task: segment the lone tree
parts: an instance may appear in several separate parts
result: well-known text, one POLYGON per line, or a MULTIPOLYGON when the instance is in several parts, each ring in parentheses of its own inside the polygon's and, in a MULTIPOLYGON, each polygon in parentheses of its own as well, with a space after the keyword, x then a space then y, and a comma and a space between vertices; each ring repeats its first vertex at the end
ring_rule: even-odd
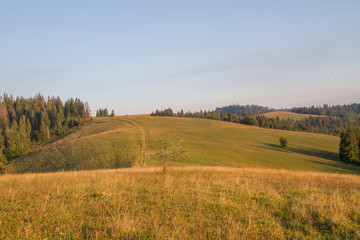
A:
POLYGON ((288 146, 288 142, 286 138, 282 137, 279 138, 281 139, 279 139, 281 147, 286 148, 288 146))
POLYGON ((112 110, 112 113, 108 116, 113 117, 115 116, 114 110, 112 110))
POLYGON ((345 130, 341 133, 340 138, 340 144, 339 151, 340 159, 343 161, 353 163, 359 163, 360 161, 360 150, 359 152, 360 144, 360 128, 356 128, 352 123, 349 123, 349 124, 345 130))
POLYGON ((156 157, 162 161, 163 171, 164 174, 167 170, 168 163, 174 160, 182 154, 184 153, 184 151, 182 145, 183 140, 181 140, 178 144, 174 144, 169 138, 160 138, 159 143, 159 151, 157 152, 156 157))

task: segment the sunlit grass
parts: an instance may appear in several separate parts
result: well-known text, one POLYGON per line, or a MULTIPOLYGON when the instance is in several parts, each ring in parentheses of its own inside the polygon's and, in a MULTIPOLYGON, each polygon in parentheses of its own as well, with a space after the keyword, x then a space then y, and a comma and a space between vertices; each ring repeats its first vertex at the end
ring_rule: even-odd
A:
MULTIPOLYGON (((241 124, 220 121, 201 119, 140 116, 128 116, 127 118, 137 122, 145 129, 148 134, 148 152, 152 151, 151 147, 156 144, 160 137, 167 136, 175 142, 184 140, 183 145, 188 153, 174 164, 181 165, 193 165, 266 168, 311 171, 331 172, 354 173, 360 173, 360 168, 354 165, 341 162, 338 157, 339 137, 329 135, 260 128, 241 124), (284 149, 280 147, 279 138, 284 136, 288 141, 288 147, 284 149)), ((158 166, 159 162, 148 158, 147 163, 151 166, 158 166)))
POLYGON ((14 175, 0 176, 0 237, 6 239, 165 239, 343 239, 360 239, 360 177, 353 175, 347 175, 279 170, 196 167, 177 167, 162 175, 160 168, 138 168, 122 170, 107 170, 14 175))
POLYGON ((78 170, 112 168, 117 168, 115 159, 124 159, 129 158, 136 159, 135 166, 161 166, 160 160, 152 157, 157 152, 156 145, 161 137, 167 137, 175 143, 182 140, 186 153, 172 164, 180 166, 189 165, 265 168, 311 171, 349 173, 360 173, 360 167, 339 161, 338 153, 339 143, 339 137, 326 135, 300 132, 266 129, 234 123, 202 119, 158 117, 152 117, 145 115, 108 118, 98 118, 69 135, 63 138, 44 146, 42 151, 18 158, 12 161, 8 168, 8 172, 40 172, 66 170, 78 170), (280 147, 279 137, 285 137, 288 141, 288 147, 284 149, 280 147))

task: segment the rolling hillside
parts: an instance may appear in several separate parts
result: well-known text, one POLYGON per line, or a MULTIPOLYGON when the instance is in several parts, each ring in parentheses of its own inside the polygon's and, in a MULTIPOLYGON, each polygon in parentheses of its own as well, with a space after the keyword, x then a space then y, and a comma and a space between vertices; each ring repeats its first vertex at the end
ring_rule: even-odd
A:
POLYGON ((8 167, 8 172, 12 173, 19 172, 40 172, 66 170, 79 170, 105 168, 116 168, 125 166, 128 161, 135 160, 135 166, 159 166, 160 162, 153 157, 156 150, 156 146, 160 137, 167 137, 174 142, 182 140, 186 152, 182 157, 172 164, 176 166, 194 165, 204 166, 246 167, 328 172, 351 173, 360 173, 360 167, 343 163, 338 160, 338 154, 339 138, 327 135, 266 129, 226 122, 201 119, 154 117, 146 115, 125 116, 110 118, 98 118, 82 127, 70 135, 44 146, 42 151, 18 158, 12 161, 8 167), (282 136, 288 139, 289 146, 286 150, 279 147, 279 138, 282 136))
POLYGON ((260 115, 263 115, 269 118, 276 118, 277 116, 281 119, 287 119, 289 118, 293 120, 301 120, 305 118, 312 117, 328 117, 325 115, 321 115, 303 114, 298 113, 283 111, 274 111, 276 112, 271 112, 263 114, 260 115))

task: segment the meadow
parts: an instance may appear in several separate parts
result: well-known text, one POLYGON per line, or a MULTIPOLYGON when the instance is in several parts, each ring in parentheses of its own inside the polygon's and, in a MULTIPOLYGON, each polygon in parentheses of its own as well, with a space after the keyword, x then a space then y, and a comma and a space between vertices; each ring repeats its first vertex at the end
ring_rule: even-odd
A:
POLYGON ((0 239, 7 239, 360 239, 360 177, 355 175, 243 168, 205 167, 171 167, 167 173, 162 173, 160 168, 142 168, 31 174, 9 175, 0 176, 0 239))
POLYGON ((339 137, 321 134, 299 132, 268 129, 234 123, 202 119, 158 117, 151 117, 147 115, 138 115, 107 118, 96 118, 91 122, 65 137, 43 146, 41 151, 32 153, 13 160, 8 167, 8 173, 39 172, 101 169, 123 167, 122 163, 133 160, 135 166, 160 166, 161 162, 153 156, 158 150, 158 142, 161 137, 166 137, 175 143, 183 140, 183 147, 187 152, 171 164, 175 166, 213 166, 263 168, 344 173, 360 174, 360 167, 339 161, 338 151, 339 147, 339 137), (284 137, 289 141, 289 145, 285 150, 279 146, 279 137, 284 137))
POLYGON ((96 118, 64 137, 41 146, 41 150, 12 160, 5 175, 0 176, 0 239, 221 239, 360 239, 360 167, 340 162, 338 158, 339 137, 328 135, 267 129, 227 122, 200 119, 157 117, 140 115, 106 118, 96 118), (175 144, 182 140, 184 153, 171 162, 166 173, 162 172, 160 159, 155 158, 161 137, 166 137, 175 144), (290 145, 286 148, 280 148, 279 137, 285 137, 290 145), (54 172, 50 173, 29 173, 25 172, 54 172))

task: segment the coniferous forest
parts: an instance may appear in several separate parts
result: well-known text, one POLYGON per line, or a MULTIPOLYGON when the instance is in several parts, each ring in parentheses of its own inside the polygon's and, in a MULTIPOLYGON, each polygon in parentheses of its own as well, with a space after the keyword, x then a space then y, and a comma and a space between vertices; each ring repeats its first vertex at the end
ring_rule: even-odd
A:
POLYGON ((102 110, 101 108, 97 110, 96 113, 96 117, 114 117, 115 115, 115 113, 113 109, 110 115, 107 108, 103 109, 102 110))
POLYGON ((297 113, 308 114, 321 115, 334 116, 344 118, 353 118, 358 120, 359 119, 360 109, 360 104, 356 103, 352 103, 354 104, 336 105, 332 105, 332 106, 325 104, 322 106, 314 107, 316 106, 306 107, 302 107, 294 108, 290 111, 297 113))
POLYGON ((266 107, 257 105, 241 105, 235 104, 237 105, 231 105, 218 108, 215 109, 215 112, 223 113, 224 112, 240 115, 243 115, 244 113, 252 115, 256 114, 257 115, 275 111, 277 110, 266 107))
POLYGON ((0 171, 8 162, 12 158, 29 152, 33 143, 44 143, 53 137, 61 136, 67 133, 70 128, 77 126, 90 119, 90 109, 88 104, 83 102, 79 99, 70 99, 64 102, 58 97, 49 97, 45 98, 43 95, 39 94, 34 97, 29 98, 19 97, 14 98, 13 96, 5 94, 0 99, 0 171))

